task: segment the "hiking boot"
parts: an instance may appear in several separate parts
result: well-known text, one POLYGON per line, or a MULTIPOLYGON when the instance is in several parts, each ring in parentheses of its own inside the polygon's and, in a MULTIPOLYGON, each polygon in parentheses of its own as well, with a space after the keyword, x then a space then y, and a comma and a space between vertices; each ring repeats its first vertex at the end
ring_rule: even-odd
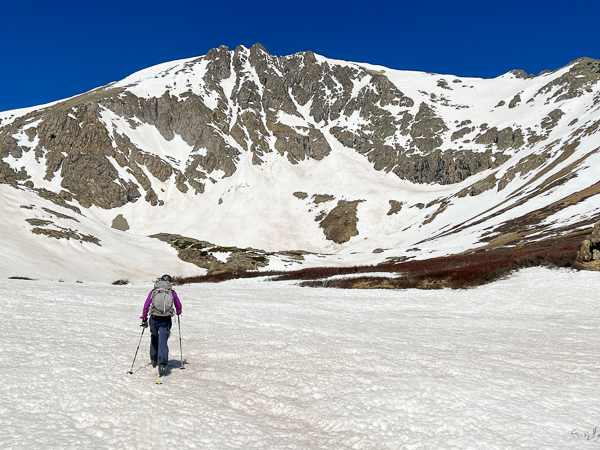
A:
POLYGON ((158 366, 159 370, 159 376, 161 377, 165 376, 166 372, 167 366, 166 364, 161 364, 158 366))

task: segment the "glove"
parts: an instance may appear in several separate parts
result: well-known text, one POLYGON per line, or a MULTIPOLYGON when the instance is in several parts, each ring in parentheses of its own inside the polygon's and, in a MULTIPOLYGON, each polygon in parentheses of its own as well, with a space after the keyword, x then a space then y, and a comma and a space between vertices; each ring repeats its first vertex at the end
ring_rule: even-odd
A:
POLYGON ((148 326, 148 320, 146 319, 147 320, 143 320, 140 326, 140 327, 147 328, 148 326))

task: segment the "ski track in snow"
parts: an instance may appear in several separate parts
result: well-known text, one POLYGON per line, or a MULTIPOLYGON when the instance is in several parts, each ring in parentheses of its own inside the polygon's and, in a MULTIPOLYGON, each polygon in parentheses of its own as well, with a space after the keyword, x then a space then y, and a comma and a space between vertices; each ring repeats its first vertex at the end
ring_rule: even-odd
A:
POLYGON ((0 364, 4 371, 0 390, 0 440, 4 449, 113 449, 193 448, 210 449, 533 449, 598 448, 600 443, 575 437, 571 431, 588 432, 600 424, 598 302, 599 273, 558 271, 537 268, 525 270, 506 280, 472 290, 405 291, 312 289, 262 280, 241 280, 218 284, 188 285, 176 288, 184 307, 181 326, 186 370, 179 370, 179 336, 176 322, 170 339, 170 371, 163 386, 155 386, 148 362, 149 332, 145 332, 132 376, 127 374, 141 333, 138 317, 151 284, 116 286, 100 283, 0 280, 0 297, 5 310, 0 364))

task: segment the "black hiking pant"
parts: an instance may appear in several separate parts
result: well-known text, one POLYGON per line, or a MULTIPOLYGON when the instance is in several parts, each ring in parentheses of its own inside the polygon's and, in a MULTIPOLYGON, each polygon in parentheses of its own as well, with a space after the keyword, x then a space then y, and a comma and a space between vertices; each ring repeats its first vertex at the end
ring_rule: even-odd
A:
POLYGON ((153 364, 168 364, 168 351, 169 353, 167 342, 170 335, 170 331, 172 324, 171 316, 156 316, 152 315, 149 322, 151 335, 150 358, 153 364))

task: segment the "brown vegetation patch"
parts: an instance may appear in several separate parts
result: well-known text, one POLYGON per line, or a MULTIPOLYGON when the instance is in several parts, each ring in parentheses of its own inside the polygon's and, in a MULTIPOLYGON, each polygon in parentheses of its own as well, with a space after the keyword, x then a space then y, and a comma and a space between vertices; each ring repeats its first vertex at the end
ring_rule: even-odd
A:
POLYGON ((271 277, 272 281, 285 281, 296 280, 301 281, 300 286, 370 289, 404 289, 408 288, 429 289, 451 288, 456 289, 469 288, 492 282, 505 277, 522 268, 540 266, 555 268, 563 267, 580 269, 585 267, 576 261, 581 239, 580 233, 569 236, 521 245, 516 247, 481 250, 470 253, 417 261, 383 263, 375 266, 333 267, 322 267, 308 268, 292 272, 272 271, 267 272, 249 271, 239 271, 192 277, 174 277, 173 284, 218 282, 241 278, 271 277), (355 276, 372 272, 393 273, 398 277, 355 276), (354 278, 342 278, 331 280, 332 276, 354 275, 354 278))
MULTIPOLYGON (((399 278, 377 277, 364 277, 342 278, 333 280, 323 279, 315 279, 304 281, 300 286, 315 287, 354 288, 371 289, 405 289, 409 288, 428 289, 439 289, 444 288, 461 289, 475 287, 501 279, 522 268, 537 266, 581 268, 577 261, 577 252, 580 241, 580 237, 570 237, 531 244, 516 248, 504 248, 461 255, 418 261, 414 261, 393 265, 384 265, 373 268, 354 268, 360 270, 354 273, 379 271, 386 272, 397 272, 401 274, 399 278)), ((294 279, 291 273, 275 279, 294 279)), ((325 272, 332 273, 330 269, 325 272)))
POLYGON ((180 285, 194 283, 216 283, 235 279, 250 278, 271 277, 281 275, 285 273, 280 271, 266 271, 262 272, 254 271, 245 271, 220 272, 220 273, 186 277, 175 276, 172 280, 172 285, 180 285))

